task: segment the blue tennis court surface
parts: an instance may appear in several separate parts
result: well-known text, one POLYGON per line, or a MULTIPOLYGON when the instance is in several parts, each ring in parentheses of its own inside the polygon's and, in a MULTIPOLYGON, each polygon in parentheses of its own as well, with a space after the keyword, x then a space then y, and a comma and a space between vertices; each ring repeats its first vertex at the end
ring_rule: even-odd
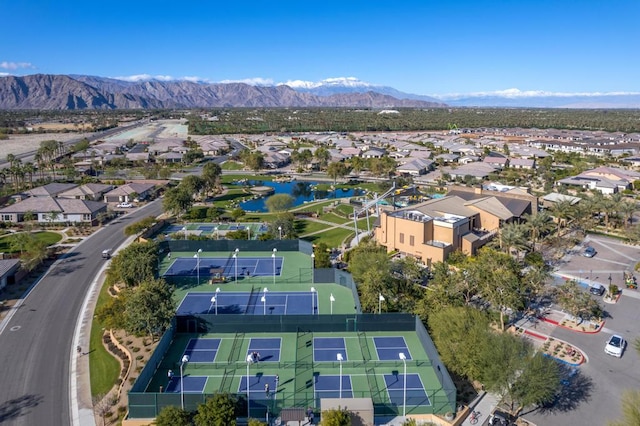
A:
POLYGON ((182 378, 182 386, 180 377, 174 376, 169 382, 165 391, 169 393, 180 393, 182 389, 186 393, 204 393, 204 391, 208 377, 204 376, 186 376, 182 378))
MULTIPOLYGON (((271 398, 277 389, 277 380, 275 375, 266 375, 258 374, 249 376, 249 400, 262 400, 271 398), (267 395, 265 384, 269 386, 269 394, 267 395)), ((242 375, 238 389, 238 393, 246 395, 247 393, 247 375, 242 375)))
POLYGON ((346 346, 344 338, 340 337, 339 338, 321 337, 313 337, 314 362, 337 362, 337 354, 342 354, 343 361, 347 361, 348 359, 346 351, 346 346))
POLYGON ((198 258, 189 258, 181 257, 174 259, 168 269, 164 272, 164 276, 199 276, 204 278, 214 275, 211 270, 213 269, 225 276, 231 278, 247 276, 277 276, 281 275, 282 267, 284 261, 283 257, 242 257, 213 257, 202 257, 198 258))
POLYGON ((247 355, 256 352, 259 356, 258 362, 280 362, 281 338, 251 338, 248 349, 247 355))
POLYGON ((326 375, 317 375, 314 384, 314 389, 317 402, 317 406, 319 406, 319 399, 324 398, 351 398, 353 397, 351 381, 350 375, 326 375), (342 380, 342 392, 340 392, 340 383, 342 380))
POLYGON ((399 360, 399 354, 403 352, 407 360, 411 360, 412 358, 405 341, 404 337, 400 336, 393 336, 389 337, 375 337, 373 338, 379 360, 384 361, 399 360))
POLYGON ((216 338, 207 339, 206 337, 202 339, 190 339, 185 350, 184 355, 189 356, 189 362, 214 362, 221 340, 216 338))
POLYGON ((199 230, 205 232, 210 232, 214 231, 215 227, 216 226, 204 225, 200 225, 196 228, 199 230))
MULTIPOLYGON (((407 374, 406 381, 406 406, 427 406, 431 405, 430 401, 426 393, 419 375, 417 374, 407 374)), ((391 402, 397 406, 400 406, 404 405, 404 374, 385 374, 384 378, 388 394, 391 402)))
POLYGON ((316 306, 317 292, 267 292, 256 290, 252 292, 190 292, 184 297, 177 310, 175 315, 216 314, 278 315, 304 315, 313 314, 316 306))

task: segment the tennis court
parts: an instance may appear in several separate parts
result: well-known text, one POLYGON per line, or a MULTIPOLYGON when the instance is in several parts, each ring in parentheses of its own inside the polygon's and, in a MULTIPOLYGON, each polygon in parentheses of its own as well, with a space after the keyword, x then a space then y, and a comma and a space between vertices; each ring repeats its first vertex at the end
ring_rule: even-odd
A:
POLYGON ((280 356, 282 338, 250 338, 249 345, 247 352, 247 356, 255 351, 258 355, 258 362, 280 362, 280 356))
POLYGON ((412 360, 411 355, 405 340, 403 336, 391 336, 387 337, 374 337, 373 339, 378 357, 379 360, 386 361, 398 360, 400 352, 404 354, 407 360, 412 360))
POLYGON ((271 292, 266 288, 254 289, 251 293, 226 291, 216 292, 190 292, 185 295, 176 312, 177 316, 204 314, 236 314, 259 315, 304 315, 313 314, 317 308, 317 292, 271 292))
POLYGON ((353 398, 351 375, 347 374, 343 375, 329 375, 317 374, 314 383, 314 393, 316 402, 316 406, 320 406, 320 398, 353 398))
POLYGON ((343 337, 334 338, 330 337, 313 337, 313 357, 315 362, 334 362, 337 360, 338 354, 341 354, 344 362, 348 360, 345 341, 343 337))
POLYGON ((190 362, 214 362, 221 340, 216 338, 204 338, 200 339, 190 339, 183 355, 187 355, 190 362))
POLYGON ((201 254, 200 257, 179 257, 173 260, 163 276, 188 276, 192 277, 197 276, 204 277, 213 276, 217 273, 229 278, 233 278, 237 276, 256 276, 260 277, 269 276, 280 276, 284 261, 283 257, 279 256, 271 257, 241 257, 237 256, 221 257, 203 257, 201 254))
POLYGON ((172 393, 179 393, 182 391, 185 393, 203 393, 207 382, 208 378, 207 376, 189 376, 185 375, 184 377, 174 376, 170 378, 167 386, 165 392, 172 393))
MULTIPOLYGON (((411 406, 430 406, 431 403, 427 395, 419 374, 406 374, 406 405, 411 406)), ((387 391, 390 401, 397 406, 405 405, 405 376, 402 374, 385 374, 384 378, 387 391)))

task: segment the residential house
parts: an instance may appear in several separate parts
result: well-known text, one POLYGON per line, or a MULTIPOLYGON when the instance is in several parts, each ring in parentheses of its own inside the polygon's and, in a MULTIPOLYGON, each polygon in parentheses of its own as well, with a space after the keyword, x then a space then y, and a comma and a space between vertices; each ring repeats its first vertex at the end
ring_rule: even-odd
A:
POLYGON ((80 185, 58 194, 58 197, 63 198, 70 198, 84 200, 99 201, 103 199, 103 195, 107 192, 113 189, 113 185, 93 183, 86 184, 80 185))
POLYGON ((405 175, 417 176, 421 175, 426 174, 428 170, 431 170, 434 161, 423 159, 415 159, 408 162, 397 167, 396 166, 396 171, 398 174, 405 175))
POLYGON ((509 159, 504 157, 487 156, 483 159, 483 163, 486 164, 490 165, 496 169, 503 169, 509 166, 509 159))
POLYGON ((361 154, 361 157, 368 159, 373 158, 381 158, 386 155, 386 151, 382 149, 374 148, 370 148, 370 149, 366 151, 361 154))
POLYGON ((13 284, 16 280, 16 276, 20 268, 20 260, 16 259, 0 259, 0 291, 9 284, 13 284))
POLYGON ((149 183, 134 183, 136 182, 122 185, 108 192, 104 196, 104 202, 113 202, 117 203, 126 202, 131 202, 135 199, 144 200, 151 196, 155 187, 155 184, 149 183))
POLYGON ((30 197, 55 197, 59 194, 74 188, 78 186, 77 184, 61 183, 50 183, 45 185, 41 186, 25 191, 25 194, 30 197))
POLYGON ((510 158, 509 161, 509 167, 511 168, 532 170, 536 168, 536 163, 535 159, 531 158, 532 159, 518 158, 510 158))
POLYGON ((107 211, 107 205, 102 202, 91 201, 67 198, 39 197, 31 197, 9 206, 0 209, 0 221, 17 223, 25 221, 25 215, 29 214, 34 215, 36 221, 43 223, 85 223, 96 224, 98 215, 107 211))

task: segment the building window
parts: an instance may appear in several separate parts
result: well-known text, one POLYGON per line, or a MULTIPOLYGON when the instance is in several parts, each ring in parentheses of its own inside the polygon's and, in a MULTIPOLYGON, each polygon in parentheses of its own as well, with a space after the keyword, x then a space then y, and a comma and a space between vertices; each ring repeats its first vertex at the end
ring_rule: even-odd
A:
POLYGON ((402 245, 404 242, 404 233, 400 233, 399 236, 399 241, 402 245))
POLYGON ((2 214, 2 221, 9 221, 9 222, 13 220, 13 219, 12 215, 8 214, 4 214, 3 216, 2 214))
POLYGON ((83 214, 83 220, 86 221, 91 221, 92 217, 91 219, 91 214, 83 214))
POLYGON ((410 236, 410 246, 414 246, 415 242, 415 238, 414 236, 410 236))

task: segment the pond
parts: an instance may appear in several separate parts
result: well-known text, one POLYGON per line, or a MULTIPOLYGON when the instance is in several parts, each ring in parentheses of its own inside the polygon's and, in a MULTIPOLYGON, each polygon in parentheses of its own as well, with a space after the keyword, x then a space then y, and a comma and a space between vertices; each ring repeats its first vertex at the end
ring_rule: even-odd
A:
MULTIPOLYGON (((305 181, 277 182, 256 180, 249 180, 243 184, 251 186, 266 186, 274 188, 275 194, 289 194, 294 198, 293 207, 298 206, 306 202, 323 199, 332 199, 341 198, 364 195, 365 191, 361 189, 338 189, 326 191, 315 189, 319 182, 305 181)), ((265 202, 268 197, 253 199, 240 203, 239 207, 246 211, 260 212, 264 212, 268 211, 266 207, 265 202)), ((235 182, 236 184, 240 185, 244 183, 235 182)))

